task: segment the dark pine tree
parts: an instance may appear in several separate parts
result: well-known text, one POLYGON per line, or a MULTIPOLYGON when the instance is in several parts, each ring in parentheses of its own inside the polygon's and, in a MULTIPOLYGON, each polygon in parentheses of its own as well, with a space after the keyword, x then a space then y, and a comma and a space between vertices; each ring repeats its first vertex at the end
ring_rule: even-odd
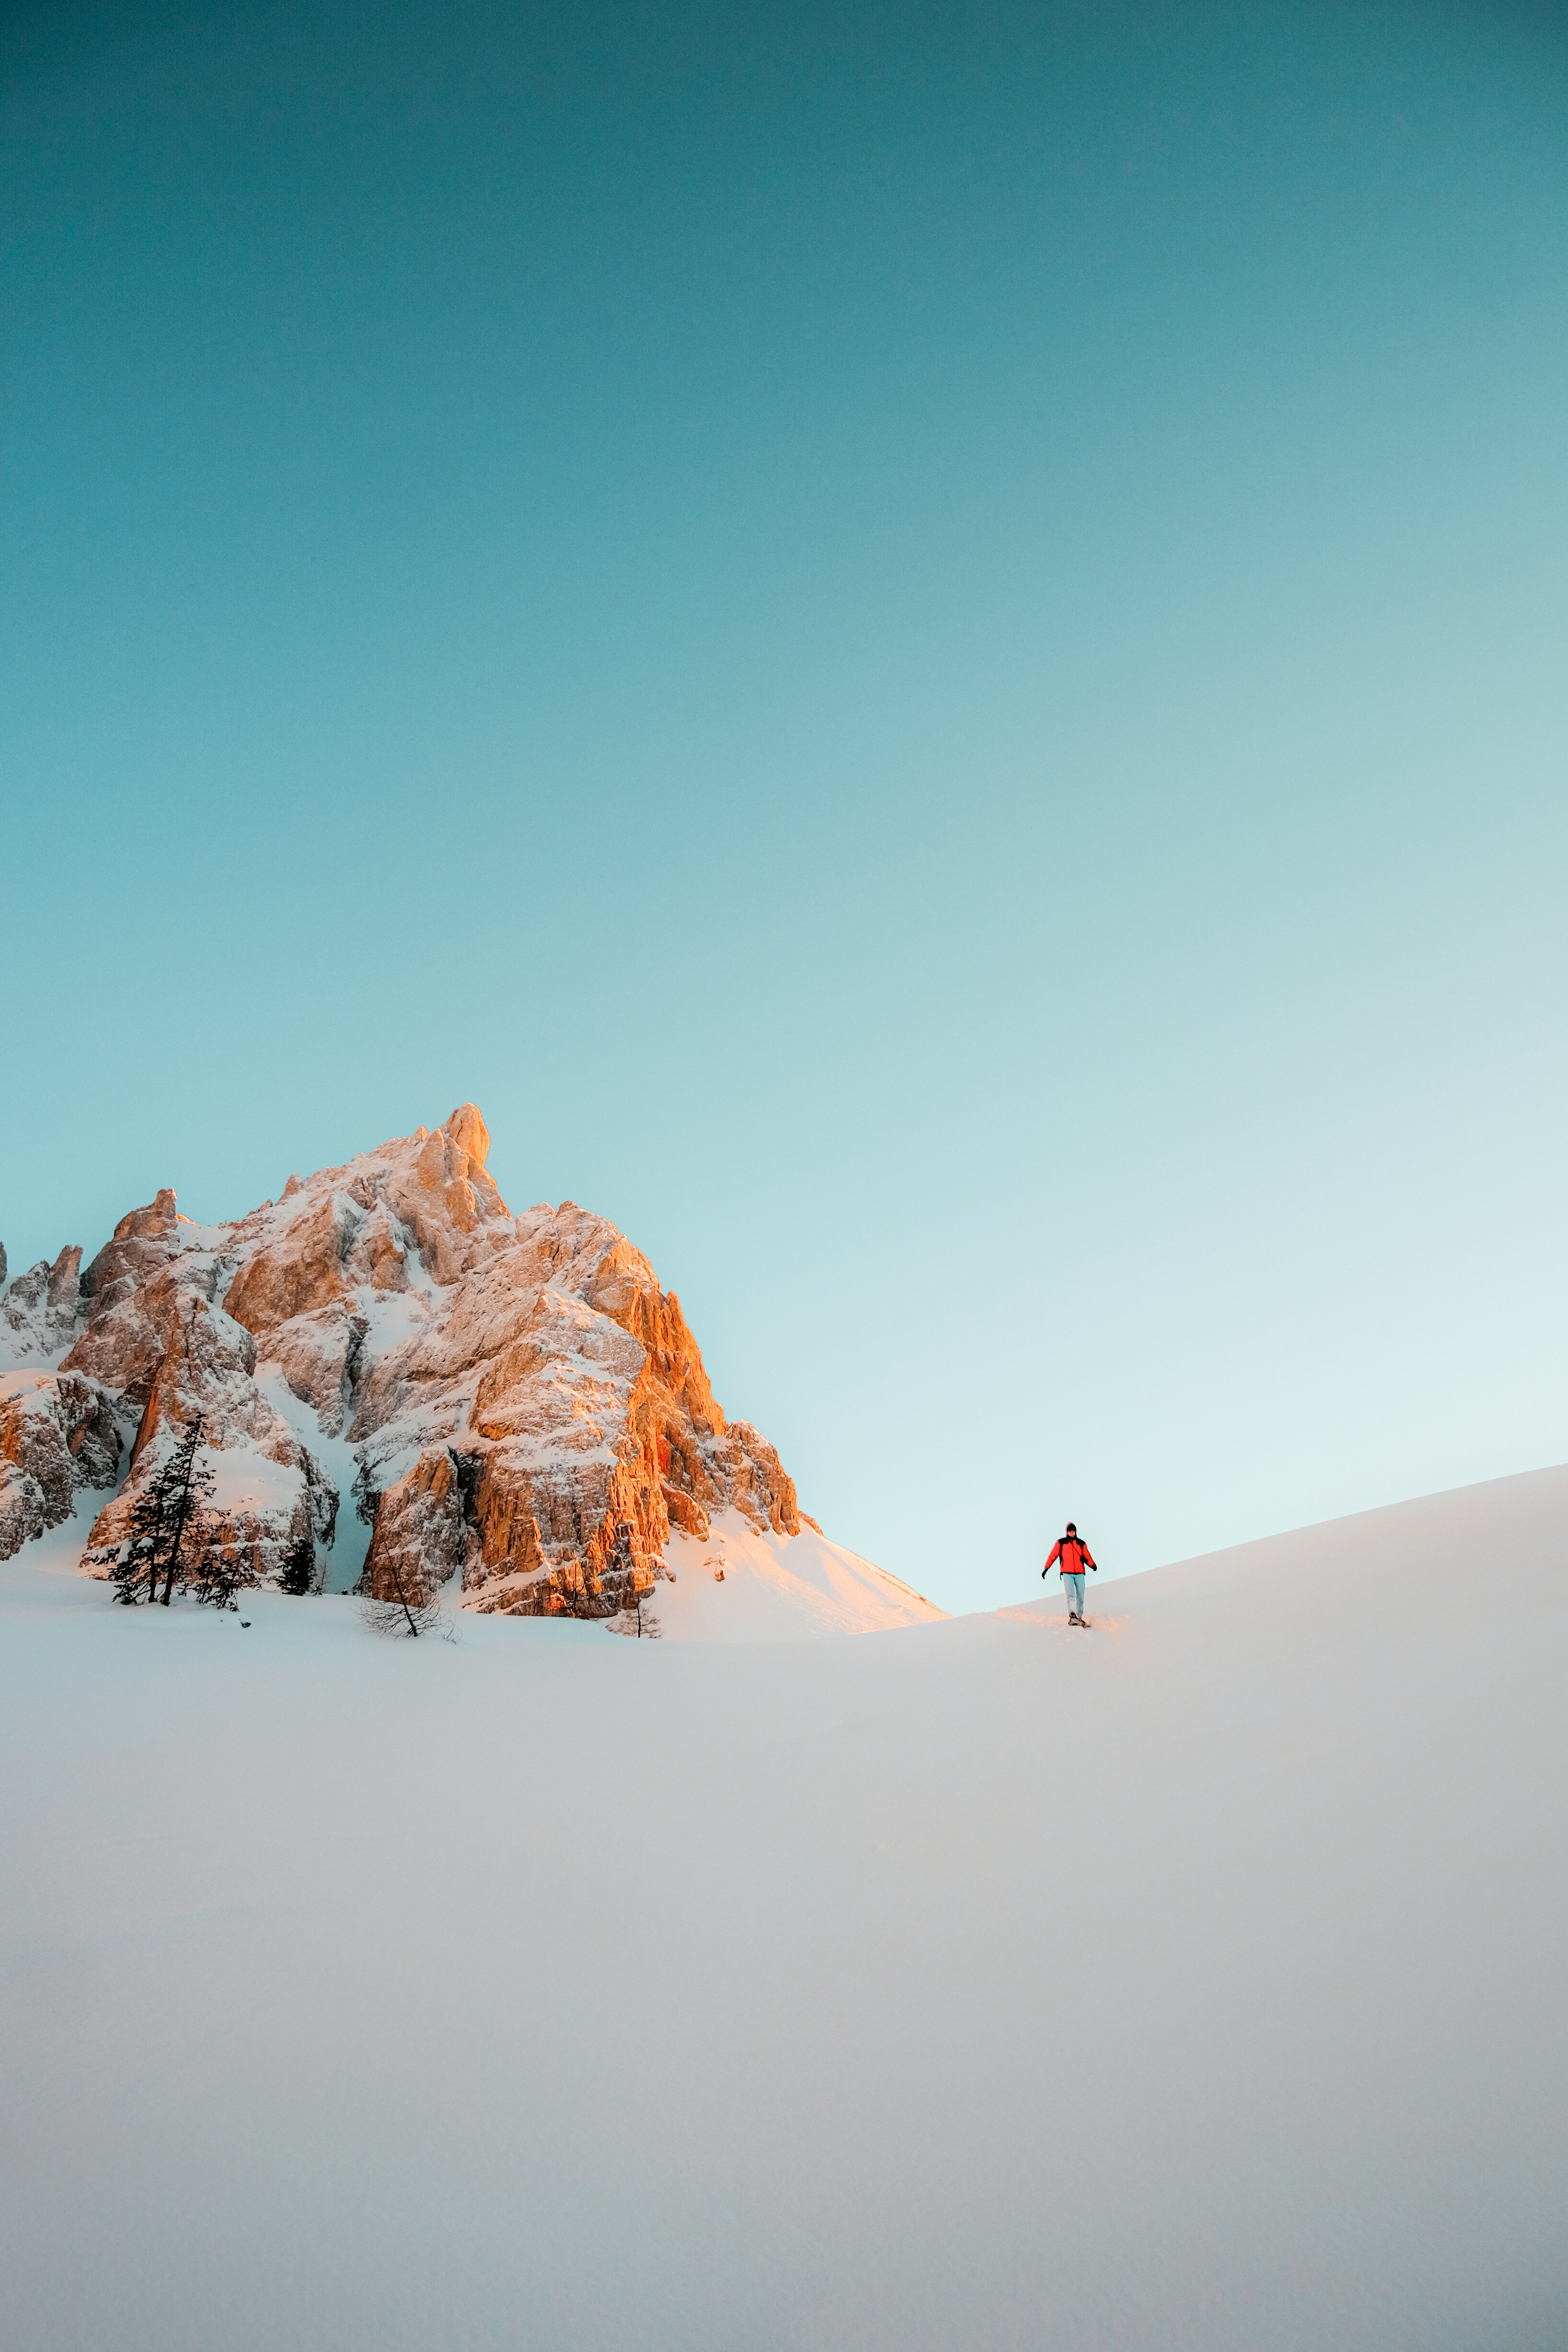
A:
POLYGON ((116 1588, 115 1601, 125 1605, 135 1605, 140 1600, 154 1598, 161 1548, 158 1539, 159 1514, 153 1497, 144 1496, 132 1510, 130 1537, 114 1552, 91 1555, 96 1559, 108 1561, 110 1577, 116 1588))
POLYGON ((304 1596, 313 1591, 315 1577, 315 1556, 312 1538, 307 1534, 293 1546, 278 1574, 279 1590, 293 1596, 304 1596))
POLYGON ((185 1426, 174 1450, 153 1476, 131 1512, 128 1538, 109 1562, 118 1601, 130 1605, 143 1598, 168 1606, 176 1585, 183 1590, 204 1567, 207 1547, 202 1542, 202 1524, 215 1482, 211 1469, 196 1461, 205 1429, 205 1417, 198 1414, 185 1426))
POLYGON ((165 1495, 161 1475, 152 1480, 132 1508, 129 1524, 129 1535, 110 1570, 119 1600, 130 1605, 143 1598, 151 1603, 159 1598, 159 1586, 169 1548, 170 1532, 167 1520, 165 1495))
POLYGON ((262 1580, 251 1559, 235 1544, 219 1542, 203 1532, 188 1541, 189 1559, 188 1580, 197 1602, 225 1608, 232 1605, 237 1591, 258 1586, 262 1580))

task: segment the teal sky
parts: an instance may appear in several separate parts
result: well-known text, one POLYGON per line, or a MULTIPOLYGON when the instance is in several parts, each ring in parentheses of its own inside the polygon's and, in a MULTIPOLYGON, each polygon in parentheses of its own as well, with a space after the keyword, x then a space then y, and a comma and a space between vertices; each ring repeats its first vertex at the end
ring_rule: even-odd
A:
POLYGON ((953 1609, 1021 1597, 1066 1514, 1122 1570, 1567 1455, 1563 873, 1568 870, 1568 20, 1528 5, 414 6, 407 3, 13 9, 0 88, 0 762, 5 1010, 0 1038, 0 1231, 16 1271, 174 1183, 193 1215, 237 1214, 309 1169, 479 1100, 511 1204, 570 1196, 615 1218, 680 1294, 724 1404, 771 1435, 825 1526, 953 1609))

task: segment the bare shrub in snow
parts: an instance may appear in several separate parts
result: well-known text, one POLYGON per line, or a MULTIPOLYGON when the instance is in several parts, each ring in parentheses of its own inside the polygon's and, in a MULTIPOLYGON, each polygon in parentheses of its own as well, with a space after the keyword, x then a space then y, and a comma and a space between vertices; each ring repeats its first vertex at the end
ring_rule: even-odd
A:
POLYGON ((635 1597, 632 1604, 607 1620, 609 1630, 630 1638, 662 1639, 662 1630, 658 1617, 639 1592, 635 1597))
POLYGON ((365 1596, 361 1601, 362 1619, 375 1633, 395 1638, 417 1638, 420 1633, 439 1631, 442 1616, 439 1598, 440 1580, 422 1564, 416 1567, 405 1560, 389 1560, 384 1570, 393 1590, 386 1597, 365 1596))

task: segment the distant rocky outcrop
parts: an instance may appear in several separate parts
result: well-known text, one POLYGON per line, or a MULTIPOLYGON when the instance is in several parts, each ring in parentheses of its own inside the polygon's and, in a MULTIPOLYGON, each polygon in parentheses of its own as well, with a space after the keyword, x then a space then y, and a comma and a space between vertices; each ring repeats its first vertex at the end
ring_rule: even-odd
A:
POLYGON ((0 1559, 9 1558, 26 1541, 68 1518, 79 1489, 112 1487, 118 1479, 121 1444, 112 1402, 97 1384, 81 1374, 23 1368, 0 1374, 0 1559))
MULTIPOLYGON (((43 1259, 25 1273, 18 1275, 0 1299, 0 1366, 9 1367, 50 1360, 67 1349, 79 1327, 81 1305, 79 1276, 80 1247, 63 1248, 52 1265, 43 1259)), ((4 1283, 5 1255, 0 1249, 0 1284, 4 1283)))
MULTIPOLYGON (((72 1247, 17 1276, 0 1297, 0 1559, 11 1556, 26 1541, 68 1518, 79 1490, 114 1486, 121 1449, 113 1401, 88 1377, 58 1369, 81 1328, 80 1249, 72 1247)), ((5 1253, 0 1249, 0 1281, 4 1280, 5 1253)))
POLYGON ((0 1305, 1 1335, 36 1385, 4 1403, 0 1448, 46 1499, 36 1506, 0 1489, 0 1555, 66 1516, 81 1484, 106 1484, 107 1428, 130 1440, 130 1475, 92 1526, 89 1555, 100 1568, 125 1538, 134 1502, 185 1424, 199 1412, 216 1469, 214 1535, 267 1575, 328 1555, 344 1509, 373 1522, 364 1583, 377 1596, 455 1578, 468 1607, 523 1613, 616 1610, 653 1586, 672 1528, 705 1538, 713 1515, 732 1507, 753 1528, 793 1537, 803 1525, 793 1484, 766 1439, 719 1408, 679 1302, 615 1226, 568 1202, 512 1216, 487 1170, 489 1130, 470 1103, 446 1122, 285 1186, 281 1196, 230 1225, 198 1227, 178 1216, 172 1190, 126 1216, 83 1275, 76 1251, 16 1279, 0 1305), (310 1440, 339 1457, 352 1447, 353 1494, 341 1493, 310 1440), (48 1448, 40 1414, 73 1465, 68 1477, 48 1448))

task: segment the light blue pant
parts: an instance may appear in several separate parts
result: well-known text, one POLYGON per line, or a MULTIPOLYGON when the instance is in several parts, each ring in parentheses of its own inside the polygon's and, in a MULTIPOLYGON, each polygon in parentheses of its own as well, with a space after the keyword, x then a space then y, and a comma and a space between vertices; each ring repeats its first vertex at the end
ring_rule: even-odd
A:
POLYGON ((1085 1577, 1082 1573, 1071 1574, 1064 1572, 1062 1576, 1062 1583, 1068 1599, 1070 1612, 1082 1616, 1084 1604, 1085 1577))

